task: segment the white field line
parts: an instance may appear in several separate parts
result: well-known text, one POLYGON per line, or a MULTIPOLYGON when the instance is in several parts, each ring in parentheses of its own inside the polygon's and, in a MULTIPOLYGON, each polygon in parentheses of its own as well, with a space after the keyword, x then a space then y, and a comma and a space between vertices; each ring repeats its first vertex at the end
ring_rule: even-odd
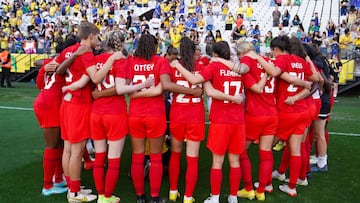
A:
MULTIPOLYGON (((0 105, 0 109, 18 110, 33 111, 33 108, 29 108, 17 107, 1 106, 0 105)), ((360 134, 351 133, 335 132, 329 132, 329 134, 334 135, 349 136, 360 137, 360 134)), ((208 124, 211 122, 206 122, 206 124, 208 124)))

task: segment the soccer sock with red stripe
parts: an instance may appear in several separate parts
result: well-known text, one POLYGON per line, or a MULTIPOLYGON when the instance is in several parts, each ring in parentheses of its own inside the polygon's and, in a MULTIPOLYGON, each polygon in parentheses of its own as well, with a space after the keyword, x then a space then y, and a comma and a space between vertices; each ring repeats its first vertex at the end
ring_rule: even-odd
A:
POLYGON ((43 158, 43 162, 44 180, 44 188, 47 189, 51 188, 53 185, 53 181, 52 179, 54 174, 58 159, 58 153, 57 149, 45 148, 43 158))
POLYGON ((283 174, 285 173, 289 166, 290 157, 290 153, 288 145, 286 145, 283 152, 281 162, 277 171, 279 172, 277 173, 283 174))
POLYGON ((301 167, 301 156, 293 156, 293 154, 290 158, 290 179, 288 184, 289 188, 293 189, 296 188, 297 179, 299 178, 301 167))
POLYGON ((169 164, 169 178, 170 190, 174 190, 173 191, 178 189, 178 181, 180 173, 180 166, 181 156, 181 152, 176 152, 172 151, 171 154, 169 164))
POLYGON ((108 159, 108 167, 106 175, 106 180, 105 191, 104 195, 106 198, 111 197, 114 191, 117 184, 119 175, 120 167, 120 158, 115 158, 111 159, 108 159))
POLYGON ((95 160, 93 166, 93 174, 95 186, 98 193, 99 194, 104 194, 105 188, 105 183, 104 166, 107 153, 106 152, 102 152, 100 153, 95 153, 95 160))
POLYGON ((188 197, 192 197, 193 193, 194 192, 198 177, 198 157, 194 157, 186 156, 187 163, 187 167, 185 180, 186 180, 185 192, 185 196, 188 197))
POLYGON ((162 161, 162 153, 157 153, 159 154, 150 154, 150 167, 149 171, 150 189, 150 193, 151 197, 158 197, 160 192, 162 177, 163 168, 162 161))
POLYGON ((241 168, 239 167, 236 168, 230 167, 229 176, 230 191, 230 195, 236 196, 240 185, 241 177, 241 168))
POLYGON ((260 160, 259 169, 259 186, 257 190, 258 193, 263 193, 267 184, 268 184, 269 178, 271 175, 274 161, 273 159, 273 155, 272 151, 269 151, 259 150, 259 156, 260 160))
POLYGON ((63 174, 62 161, 63 147, 58 147, 60 148, 57 148, 58 153, 58 157, 57 164, 55 168, 55 183, 59 183, 63 181, 63 174))
POLYGON ((220 193, 222 181, 222 169, 217 169, 211 168, 210 173, 210 177, 211 193, 213 195, 219 195, 220 193))
POLYGON ((241 154, 240 155, 241 176, 242 176, 244 182, 245 188, 248 191, 253 190, 252 181, 252 170, 250 161, 248 155, 247 150, 243 150, 245 151, 241 154))
POLYGON ((131 175, 135 191, 137 196, 145 194, 144 193, 144 153, 136 154, 132 153, 131 173, 131 175))
POLYGON ((308 167, 309 163, 309 159, 310 157, 308 153, 307 155, 306 147, 306 143, 304 142, 305 143, 301 143, 301 160, 302 160, 301 164, 301 168, 299 177, 301 180, 305 180, 308 167))

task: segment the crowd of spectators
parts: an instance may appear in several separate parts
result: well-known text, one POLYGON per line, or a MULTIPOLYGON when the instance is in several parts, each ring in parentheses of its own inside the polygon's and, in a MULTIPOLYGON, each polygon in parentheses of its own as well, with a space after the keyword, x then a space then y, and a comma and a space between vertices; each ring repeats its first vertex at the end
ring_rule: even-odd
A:
POLYGON ((320 23, 326 21, 319 19, 319 13, 314 13, 308 28, 304 29, 302 21, 296 13, 290 13, 286 6, 295 5, 301 5, 301 1, 288 1, 282 5, 284 1, 270 0, 270 6, 276 6, 272 12, 273 30, 265 30, 254 21, 254 9, 251 3, 244 0, 238 0, 238 6, 235 13, 231 13, 235 8, 229 8, 228 0, 208 0, 204 2, 200 0, 180 0, 149 2, 149 0, 105 0, 101 1, 85 0, 81 1, 73 0, 66 1, 54 0, 6 0, 1 2, 0 13, 0 48, 8 47, 11 53, 27 53, 50 54, 55 52, 56 46, 63 43, 67 35, 77 35, 76 25, 85 20, 95 23, 100 29, 102 35, 111 30, 123 30, 126 35, 126 49, 131 53, 136 49, 139 36, 143 33, 149 32, 157 36, 159 43, 158 54, 163 54, 171 43, 175 47, 179 47, 179 43, 182 36, 189 36, 198 45, 203 47, 208 46, 217 41, 224 40, 231 42, 244 39, 252 41, 256 48, 257 52, 270 55, 269 44, 272 37, 283 35, 295 36, 305 43, 312 42, 319 46, 323 54, 330 58, 334 55, 338 55, 342 58, 351 58, 354 49, 360 51, 360 32, 359 28, 360 20, 360 1, 354 0, 342 0, 340 7, 341 21, 339 25, 331 19, 328 20, 325 30, 320 30, 320 23), (152 16, 141 15, 135 12, 136 7, 149 7, 149 5, 155 5, 152 16), (220 34, 226 32, 231 32, 229 40, 220 34), (219 20, 224 23, 224 27, 214 26, 219 20), (294 33, 292 27, 298 27, 294 33), (274 28, 279 29, 274 33, 274 28))

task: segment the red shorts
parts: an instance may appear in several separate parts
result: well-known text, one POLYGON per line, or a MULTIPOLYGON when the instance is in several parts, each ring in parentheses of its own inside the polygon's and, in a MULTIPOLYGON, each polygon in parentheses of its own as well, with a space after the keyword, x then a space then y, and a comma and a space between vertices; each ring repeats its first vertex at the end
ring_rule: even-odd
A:
POLYGON ((120 140, 126 136, 128 132, 128 118, 127 113, 121 114, 110 114, 104 115, 93 113, 92 112, 90 118, 90 122, 91 138, 94 140, 104 140, 106 139, 112 141, 120 140))
POLYGON ((91 104, 75 104, 67 102, 63 102, 60 109, 60 119, 62 139, 70 142, 71 143, 77 143, 85 140, 90 138, 90 122, 91 104))
POLYGON ((200 141, 204 140, 205 134, 205 123, 187 124, 189 123, 171 123, 170 121, 170 132, 173 137, 180 141, 182 141, 185 139, 195 141, 200 141))
POLYGON ((40 126, 42 128, 60 127, 60 110, 58 109, 45 109, 34 106, 34 112, 40 126))
POLYGON ((311 121, 313 121, 318 120, 318 116, 320 112, 321 106, 321 100, 319 99, 314 99, 312 103, 309 107, 310 111, 311 121))
POLYGON ((207 144, 207 146, 212 153, 220 155, 225 155, 226 151, 232 154, 240 154, 244 151, 245 147, 246 138, 245 137, 245 124, 227 124, 211 123, 209 129, 207 144))
POLYGON ((129 117, 129 128, 130 136, 137 138, 158 138, 164 135, 166 130, 166 119, 165 114, 164 116, 150 117, 129 117))
POLYGON ((302 112, 293 113, 283 112, 278 112, 278 128, 276 134, 276 136, 280 138, 280 139, 287 140, 292 134, 303 135, 306 128, 307 128, 310 118, 309 111, 306 111, 302 112))
POLYGON ((267 135, 275 135, 277 130, 278 124, 278 119, 277 115, 271 115, 267 116, 261 115, 259 116, 245 113, 245 118, 246 134, 246 138, 253 141, 259 139, 260 136, 267 135))

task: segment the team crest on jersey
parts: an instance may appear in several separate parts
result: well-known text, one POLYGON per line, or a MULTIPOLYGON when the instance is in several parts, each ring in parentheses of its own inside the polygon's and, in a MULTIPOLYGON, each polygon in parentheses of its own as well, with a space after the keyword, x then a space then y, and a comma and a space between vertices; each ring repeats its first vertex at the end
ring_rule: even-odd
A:
POLYGON ((70 58, 70 56, 74 53, 70 52, 66 52, 65 54, 65 58, 70 58))

